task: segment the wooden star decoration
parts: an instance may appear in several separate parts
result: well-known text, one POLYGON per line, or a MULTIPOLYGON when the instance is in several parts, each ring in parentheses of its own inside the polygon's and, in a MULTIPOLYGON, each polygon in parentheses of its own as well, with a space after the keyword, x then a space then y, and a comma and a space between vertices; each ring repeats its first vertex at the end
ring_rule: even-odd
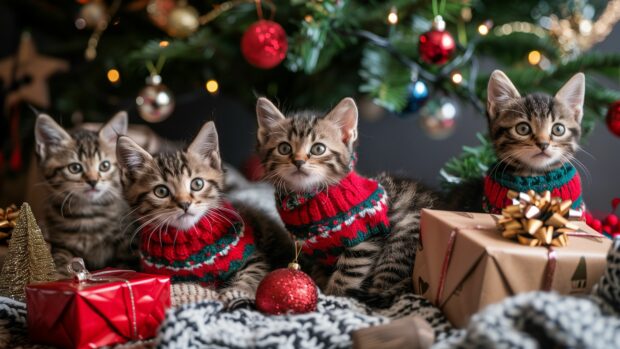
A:
POLYGON ((31 36, 29 33, 23 33, 20 40, 20 45, 17 51, 16 55, 6 58, 0 62, 0 78, 3 82, 3 87, 6 92, 5 108, 8 108, 19 102, 27 102, 44 109, 48 108, 50 104, 50 98, 47 83, 47 79, 55 73, 65 71, 69 69, 69 64, 63 60, 47 56, 40 55, 37 51, 31 36))

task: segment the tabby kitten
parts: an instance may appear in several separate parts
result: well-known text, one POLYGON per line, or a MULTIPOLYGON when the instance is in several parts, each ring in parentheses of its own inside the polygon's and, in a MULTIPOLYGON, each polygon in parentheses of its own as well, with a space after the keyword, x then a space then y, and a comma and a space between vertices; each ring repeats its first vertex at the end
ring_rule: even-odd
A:
POLYGON ((433 207, 435 195, 416 182, 382 175, 373 180, 359 176, 353 169, 357 135, 358 110, 352 98, 345 98, 331 111, 325 115, 308 111, 284 115, 267 99, 259 98, 256 109, 258 123, 257 148, 266 172, 265 178, 275 185, 279 212, 290 232, 302 242, 304 255, 312 270, 311 274, 325 293, 335 295, 348 295, 381 303, 390 302, 394 296, 410 289, 412 271, 419 234, 420 209, 433 207))
POLYGON ((488 114, 489 132, 498 160, 490 169, 484 183, 484 208, 490 212, 497 213, 510 201, 504 197, 507 190, 525 191, 532 189, 539 192, 551 189, 552 195, 573 200, 573 208, 583 206, 579 173, 571 164, 579 147, 585 88, 585 76, 581 72, 575 75, 553 96, 540 93, 529 94, 522 97, 509 79, 503 72, 497 70, 492 73, 488 85, 488 114))
POLYGON ((74 257, 80 257, 84 259, 88 268, 92 270, 119 264, 126 265, 136 261, 130 247, 128 236, 120 219, 128 213, 128 208, 122 197, 119 172, 117 167, 115 150, 117 137, 127 132, 127 113, 121 112, 116 115, 97 132, 81 129, 67 132, 48 115, 42 114, 37 117, 35 128, 36 150, 40 169, 51 192, 51 196, 46 202, 44 226, 48 240, 51 244, 53 257, 59 273, 66 275, 66 265, 74 257))
POLYGON ((117 146, 118 159, 123 172, 122 181, 125 196, 135 214, 139 219, 141 263, 145 271, 170 275, 174 283, 189 282, 198 283, 219 290, 219 299, 229 305, 253 299, 258 284, 271 268, 283 265, 292 258, 294 248, 282 227, 265 215, 238 204, 234 206, 225 198, 223 191, 225 176, 220 156, 217 133, 213 122, 207 122, 186 150, 159 154, 152 156, 128 137, 120 137, 117 146))

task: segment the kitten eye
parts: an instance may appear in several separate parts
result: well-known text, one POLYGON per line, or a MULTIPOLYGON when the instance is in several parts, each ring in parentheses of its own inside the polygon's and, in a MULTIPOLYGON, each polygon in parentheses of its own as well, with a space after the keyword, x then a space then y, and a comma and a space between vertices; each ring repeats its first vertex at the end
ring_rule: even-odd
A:
POLYGON ((292 148, 289 143, 283 142, 278 145, 278 152, 283 155, 288 155, 292 152, 292 148))
POLYGON ((164 185, 159 185, 155 187, 153 191, 154 191, 155 196, 159 197, 160 198, 164 198, 168 196, 169 194, 169 189, 164 185))
POLYGON ((201 190, 204 186, 204 180, 201 178, 194 178, 191 182, 190 186, 192 191, 197 191, 201 190))
POLYGON ((101 162, 99 166, 99 171, 103 172, 107 172, 111 167, 111 163, 107 160, 106 160, 102 162, 101 162))
POLYGON ((82 172, 82 165, 78 163, 72 163, 68 165, 68 169, 70 173, 76 174, 82 172))
POLYGON ((527 135, 531 132, 531 128, 528 123, 523 122, 516 125, 515 129, 517 133, 518 134, 523 136, 527 135))
POLYGON ((562 136, 565 132, 565 126, 561 124, 557 123, 553 125, 552 130, 552 134, 556 136, 562 136))
POLYGON ((314 155, 319 155, 323 154, 326 150, 326 146, 324 144, 320 143, 316 143, 312 145, 310 152, 314 155))

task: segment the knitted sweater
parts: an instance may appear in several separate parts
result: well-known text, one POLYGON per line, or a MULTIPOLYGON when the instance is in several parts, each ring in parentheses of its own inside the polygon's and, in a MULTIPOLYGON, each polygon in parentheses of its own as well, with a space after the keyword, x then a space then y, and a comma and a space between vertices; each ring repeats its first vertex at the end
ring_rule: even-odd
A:
POLYGON ((330 186, 324 190, 312 193, 287 193, 277 195, 278 210, 282 219, 290 233, 297 239, 303 241, 302 253, 325 265, 333 265, 345 248, 355 246, 371 236, 389 233, 389 222, 387 212, 387 197, 384 189, 378 182, 362 177, 355 172, 351 172, 337 184, 330 186))
POLYGON ((564 164, 564 165, 541 176, 517 176, 511 173, 511 169, 505 168, 496 169, 495 166, 490 166, 493 170, 485 177, 484 184, 484 195, 483 206, 485 210, 490 213, 497 214, 501 213, 502 209, 507 206, 512 204, 511 200, 507 198, 507 191, 512 190, 519 192, 525 192, 531 189, 538 193, 541 193, 547 190, 551 191, 552 197, 559 197, 564 200, 569 199, 573 201, 572 208, 583 208, 582 189, 580 176, 577 170, 571 164, 564 164))
POLYGON ((143 271, 150 273, 172 275, 172 282, 199 282, 205 286, 219 287, 239 269, 243 266, 255 249, 253 230, 241 220, 229 203, 225 202, 221 208, 217 208, 210 211, 195 225, 187 231, 183 231, 170 227, 165 230, 161 230, 153 226, 146 226, 141 232, 141 264, 143 271))

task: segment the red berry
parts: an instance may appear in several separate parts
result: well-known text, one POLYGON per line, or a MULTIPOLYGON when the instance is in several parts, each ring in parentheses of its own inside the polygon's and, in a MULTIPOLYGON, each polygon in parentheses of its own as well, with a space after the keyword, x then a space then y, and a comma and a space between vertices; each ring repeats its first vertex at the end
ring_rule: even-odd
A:
POLYGON ((602 227, 602 231, 608 234, 611 234, 612 230, 611 226, 607 225, 603 225, 602 227))
POLYGON ((613 226, 617 225, 619 220, 617 216, 614 214, 609 214, 605 219, 605 224, 608 225, 613 226))
POLYGON ((600 220, 594 218, 591 223, 588 224, 595 230, 599 232, 601 232, 602 224, 600 220))
POLYGON ((587 223, 590 224, 592 221, 594 217, 592 215, 589 211, 586 211, 585 214, 585 218, 587 223))

